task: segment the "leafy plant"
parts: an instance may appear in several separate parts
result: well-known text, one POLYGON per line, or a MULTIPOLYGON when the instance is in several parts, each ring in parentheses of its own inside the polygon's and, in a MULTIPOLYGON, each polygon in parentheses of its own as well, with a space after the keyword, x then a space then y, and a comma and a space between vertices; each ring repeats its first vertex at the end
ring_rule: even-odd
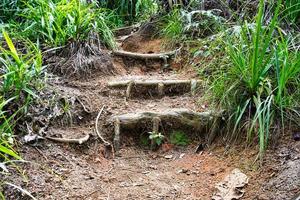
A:
POLYGON ((207 10, 209 11, 201 10, 188 12, 188 11, 183 10, 181 13, 184 20, 184 33, 190 38, 202 38, 220 31, 222 26, 222 24, 225 20, 221 17, 216 15, 215 12, 217 11, 207 10))
POLYGON ((230 42, 227 42, 228 46, 227 51, 230 59, 234 65, 232 69, 231 74, 235 76, 234 81, 226 92, 225 95, 234 95, 235 100, 232 100, 238 104, 236 113, 235 111, 236 120, 233 132, 235 132, 240 123, 242 116, 247 115, 247 111, 250 111, 250 116, 253 109, 254 113, 255 113, 251 123, 251 127, 248 131, 248 140, 251 140, 254 127, 256 127, 259 134, 260 153, 262 154, 266 148, 269 136, 269 131, 273 114, 271 106, 274 97, 272 93, 273 88, 269 76, 274 56, 274 50, 272 47, 272 39, 278 18, 278 15, 281 1, 279 2, 269 26, 265 28, 263 24, 264 8, 264 1, 260 0, 259 9, 256 19, 256 24, 253 32, 246 23, 242 28, 240 40, 236 46, 230 42), (235 92, 232 94, 231 91, 235 92))
POLYGON ((165 136, 160 133, 153 132, 149 132, 150 136, 149 134, 149 139, 155 143, 156 145, 160 146, 162 143, 165 137, 165 136))
POLYGON ((114 48, 115 44, 112 32, 107 23, 106 16, 107 12, 102 9, 97 9, 95 4, 89 4, 83 1, 75 0, 68 1, 64 0, 61 0, 57 2, 51 0, 47 1, 40 0, 36 0, 33 2, 27 3, 22 15, 26 20, 22 25, 24 28, 23 32, 24 32, 23 36, 35 40, 39 39, 53 46, 60 46, 64 45, 68 42, 74 40, 76 41, 85 40, 89 38, 92 32, 99 34, 101 40, 107 45, 112 48, 114 48))
POLYGON ((3 32, 4 37, 9 48, 9 50, 7 50, 2 47, 0 47, 1 54, 0 61, 2 68, 3 77, 2 78, 3 82, 1 91, 4 96, 8 96, 9 95, 14 97, 19 98, 22 92, 24 92, 32 96, 35 96, 33 89, 34 85, 33 84, 38 76, 41 74, 42 68, 42 57, 40 52, 38 48, 30 42, 29 43, 30 47, 26 50, 29 50, 26 55, 22 56, 18 54, 10 38, 4 30, 3 32))
POLYGON ((175 131, 171 133, 170 136, 170 140, 171 144, 182 146, 185 146, 189 144, 190 142, 190 141, 184 132, 180 131, 175 131))

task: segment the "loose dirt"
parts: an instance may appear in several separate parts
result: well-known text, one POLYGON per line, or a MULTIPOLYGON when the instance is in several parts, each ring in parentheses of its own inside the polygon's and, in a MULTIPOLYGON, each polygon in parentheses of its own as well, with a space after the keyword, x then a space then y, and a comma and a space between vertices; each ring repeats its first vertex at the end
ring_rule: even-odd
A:
MULTIPOLYGON (((138 92, 133 93, 131 100, 125 98, 125 90, 113 90, 107 87, 107 82, 112 80, 145 79, 159 79, 163 80, 172 79, 185 79, 196 78, 194 71, 188 70, 176 71, 178 64, 171 65, 170 69, 164 70, 160 62, 148 63, 127 59, 113 58, 114 71, 115 75, 105 75, 93 76, 88 80, 61 79, 52 85, 55 90, 75 95, 81 102, 81 111, 75 115, 71 114, 73 123, 67 126, 53 123, 46 133, 50 136, 73 138, 79 138, 87 134, 91 134, 91 138, 88 142, 81 145, 71 144, 61 144, 44 140, 35 143, 20 146, 20 153, 24 159, 31 162, 22 164, 24 177, 15 176, 14 180, 8 180, 27 190, 38 199, 59 199, 110 199, 114 200, 133 199, 210 199, 215 191, 215 185, 223 179, 233 168, 240 168, 250 179, 243 199, 289 199, 300 191, 299 144, 287 137, 273 150, 267 152, 263 166, 259 168, 259 162, 254 162, 257 154, 256 148, 245 148, 240 145, 229 148, 223 144, 222 138, 218 139, 215 144, 195 154, 195 149, 204 142, 196 137, 192 143, 184 147, 179 147, 166 143, 156 151, 151 151, 136 140, 136 135, 126 134, 126 138, 122 140, 121 149, 117 157, 107 160, 104 155, 104 147, 97 136, 94 130, 96 116, 103 104, 106 108, 100 118, 100 125, 102 132, 108 140, 112 141, 113 129, 105 120, 116 114, 131 113, 141 111, 158 111, 169 108, 185 108, 199 112, 207 110, 207 106, 199 101, 202 91, 201 87, 193 97, 188 93, 171 96, 157 97, 150 94, 142 95, 138 92)), ((140 40, 134 44, 134 51, 144 53, 163 51, 160 39, 146 40, 140 40)), ((26 195, 7 186, 5 193, 8 200, 29 199, 26 195)), ((124 43, 123 47, 127 45, 126 50, 131 49, 132 44, 124 43)))

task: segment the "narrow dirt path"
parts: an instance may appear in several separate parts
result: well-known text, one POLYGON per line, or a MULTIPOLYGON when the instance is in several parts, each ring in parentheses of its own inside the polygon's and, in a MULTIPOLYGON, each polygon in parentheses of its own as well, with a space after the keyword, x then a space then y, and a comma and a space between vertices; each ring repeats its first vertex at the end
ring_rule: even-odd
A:
MULTIPOLYGON (((30 191, 40 199, 210 199, 215 183, 219 182, 230 169, 223 160, 207 152, 195 155, 195 150, 201 141, 201 137, 188 147, 176 147, 170 144, 164 144, 162 148, 154 152, 142 146, 139 142, 139 136, 134 133, 127 132, 121 135, 121 147, 118 156, 113 159, 104 158, 104 147, 97 141, 97 137, 93 130, 95 122, 95 116, 104 104, 105 109, 100 121, 103 133, 111 142, 113 134, 113 128, 105 121, 112 116, 129 113, 148 112, 161 112, 166 110, 182 108, 197 112, 203 111, 204 107, 199 106, 197 102, 200 94, 199 90, 192 96, 190 84, 179 86, 166 86, 162 95, 157 94, 157 86, 143 87, 133 86, 129 100, 126 96, 126 88, 112 88, 108 86, 109 82, 129 80, 146 81, 190 80, 196 77, 192 74, 179 74, 171 69, 163 71, 161 62, 151 63, 150 68, 135 62, 133 66, 128 65, 127 61, 116 57, 114 65, 117 70, 117 75, 97 77, 87 81, 71 81, 55 86, 59 89, 71 94, 78 94, 89 113, 87 116, 80 116, 73 120, 77 122, 71 127, 52 127, 49 131, 51 136, 71 138, 78 138, 88 134, 93 134, 90 142, 80 146, 48 142, 40 146, 26 149, 26 160, 36 160, 39 164, 28 167, 31 174, 29 184, 30 191)), ((153 51, 159 44, 156 39, 153 45, 148 45, 153 51)), ((145 126, 143 132, 152 131, 145 126)))
MULTIPOLYGON (((142 121, 140 125, 134 129, 121 130, 121 139, 120 150, 117 156, 112 159, 105 158, 105 149, 94 130, 96 117, 101 107, 106 106, 99 120, 102 133, 108 141, 113 141, 114 133, 114 128, 109 119, 115 116, 129 113, 150 112, 160 112, 172 109, 187 109, 191 111, 200 113, 206 111, 206 106, 199 104, 198 100, 202 93, 201 88, 196 89, 195 94, 191 95, 191 84, 175 87, 164 87, 164 92, 160 94, 157 87, 139 87, 135 84, 130 91, 130 97, 126 96, 127 86, 118 88, 110 87, 108 83, 117 81, 132 80, 144 82, 154 80, 166 81, 171 80, 188 80, 197 79, 196 73, 177 73, 172 66, 168 69, 162 69, 162 62, 146 63, 114 57, 114 75, 96 77, 89 80, 67 80, 52 86, 57 90, 62 90, 68 94, 76 95, 80 101, 83 111, 72 114, 72 126, 57 125, 48 130, 49 136, 71 138, 79 138, 90 133, 91 137, 88 142, 81 145, 58 143, 47 141, 43 141, 33 146, 23 146, 24 159, 34 162, 26 164, 25 168, 29 181, 19 180, 14 181, 24 183, 24 188, 28 189, 38 199, 104 199, 120 200, 127 199, 171 199, 198 199, 205 200, 211 199, 216 183, 220 182, 235 166, 242 166, 238 157, 229 159, 221 152, 207 150, 194 153, 198 146, 203 143, 203 137, 204 133, 190 129, 188 134, 194 139, 190 145, 183 147, 177 147, 167 142, 156 151, 151 151, 141 143, 141 135, 147 135, 152 126, 142 121), (231 163, 234 159, 237 163, 231 163)), ((134 50, 142 53, 159 52, 161 43, 158 39, 140 43, 134 50)), ((166 128, 174 125, 166 123, 160 127, 163 134, 168 135, 172 129, 166 128)), ((261 181, 252 183, 250 194, 254 194, 260 183, 265 178, 261 176, 261 181)), ((12 199, 25 199, 23 194, 10 193, 6 195, 12 199)), ((241 152, 242 161, 248 162, 241 152)), ((250 176, 257 176, 255 169, 250 176)), ((245 199, 253 199, 251 195, 245 199)), ((264 175, 269 176, 271 171, 264 175)), ((254 155, 255 151, 249 153, 254 155)), ((127 48, 131 47, 126 43, 127 48)))

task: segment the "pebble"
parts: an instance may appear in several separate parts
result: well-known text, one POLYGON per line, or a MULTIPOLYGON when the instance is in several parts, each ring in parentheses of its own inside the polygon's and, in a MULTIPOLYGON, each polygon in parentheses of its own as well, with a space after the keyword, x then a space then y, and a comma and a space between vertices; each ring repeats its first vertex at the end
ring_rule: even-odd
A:
POLYGON ((167 159, 172 159, 173 157, 173 155, 167 155, 163 157, 167 159))

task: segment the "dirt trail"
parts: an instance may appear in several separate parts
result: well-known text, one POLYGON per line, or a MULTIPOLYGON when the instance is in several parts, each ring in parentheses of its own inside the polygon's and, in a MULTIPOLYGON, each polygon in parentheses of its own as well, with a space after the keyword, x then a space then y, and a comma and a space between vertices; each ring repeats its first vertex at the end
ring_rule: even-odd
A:
MULTIPOLYGON (((244 152, 237 153, 232 156, 225 155, 223 147, 217 147, 213 149, 206 149, 200 153, 195 153, 197 146, 203 142, 202 138, 194 137, 194 142, 186 147, 179 147, 166 143, 157 151, 151 151, 139 144, 139 136, 129 132, 123 135, 120 152, 114 159, 105 159, 104 154, 104 148, 94 130, 96 116, 101 107, 105 104, 105 109, 100 118, 100 124, 102 128, 102 132, 111 142, 113 135, 113 128, 105 121, 114 115, 144 111, 159 111, 170 108, 185 108, 197 112, 206 111, 206 106, 198 103, 202 92, 199 88, 195 95, 191 96, 190 92, 179 92, 175 95, 171 93, 160 97, 148 91, 133 90, 130 99, 126 99, 126 89, 113 89, 106 86, 109 81, 134 79, 145 80, 194 79, 196 73, 179 73, 171 68, 165 71, 161 70, 162 63, 152 63, 148 66, 140 62, 118 58, 114 58, 114 66, 117 71, 116 75, 96 77, 87 81, 77 80, 70 80, 54 86, 55 88, 80 97, 86 111, 73 117, 74 124, 70 127, 55 125, 47 132, 51 136, 73 138, 78 138, 91 133, 91 139, 83 145, 63 144, 47 141, 43 141, 33 146, 22 146, 23 159, 33 161, 24 166, 29 179, 26 183, 20 178, 14 181, 19 182, 38 199, 111 199, 115 200, 132 199, 210 199, 215 191, 214 186, 224 178, 233 168, 238 167, 246 171, 251 180, 246 190, 245 199, 260 199, 258 190, 265 179, 272 175, 273 171, 264 172, 263 175, 254 169, 248 169, 254 158, 255 150, 246 156, 244 152), (260 177, 260 181, 255 181, 255 177, 260 177)), ((161 43, 158 39, 153 41, 141 42, 135 50, 144 53, 159 51, 161 43)), ((23 194, 14 192, 7 192, 8 199, 27 199, 23 194)), ((151 131, 145 129, 144 132, 151 131)))

